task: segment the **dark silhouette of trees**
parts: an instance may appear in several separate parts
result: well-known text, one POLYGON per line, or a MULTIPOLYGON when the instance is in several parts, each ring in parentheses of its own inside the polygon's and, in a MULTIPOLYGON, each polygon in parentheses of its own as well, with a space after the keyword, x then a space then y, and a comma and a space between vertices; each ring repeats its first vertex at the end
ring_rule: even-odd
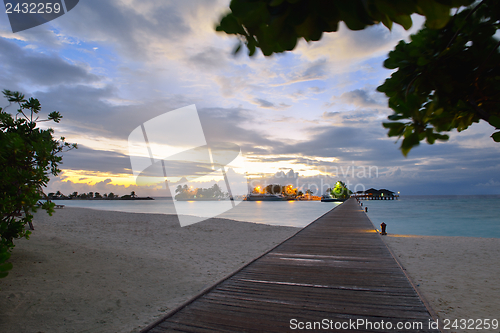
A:
MULTIPOLYGON (((25 229, 26 224, 32 224, 33 214, 37 209, 39 200, 44 197, 43 189, 49 181, 49 175, 58 175, 61 170, 57 168, 63 158, 58 153, 71 149, 76 148, 76 144, 68 144, 64 138, 57 140, 53 138, 54 131, 50 129, 41 129, 37 126, 39 122, 50 121, 59 122, 62 116, 56 111, 50 113, 47 119, 39 119, 38 114, 41 110, 41 105, 38 99, 32 98, 26 99, 22 93, 4 90, 3 94, 10 103, 9 107, 13 105, 18 107, 13 116, 0 107, 0 161, 2 168, 0 175, 0 278, 7 276, 8 272, 12 267, 12 263, 6 263, 14 246, 14 239, 24 238, 28 239, 31 232, 25 229)), ((51 215, 54 210, 54 203, 47 201, 41 204, 41 208, 45 210, 51 215)))
POLYGON ((228 195, 222 191, 218 185, 219 184, 215 184, 209 188, 200 188, 192 189, 185 185, 184 186, 178 185, 175 192, 177 193, 175 197, 176 200, 187 200, 191 199, 212 200, 219 200, 224 198, 228 195))

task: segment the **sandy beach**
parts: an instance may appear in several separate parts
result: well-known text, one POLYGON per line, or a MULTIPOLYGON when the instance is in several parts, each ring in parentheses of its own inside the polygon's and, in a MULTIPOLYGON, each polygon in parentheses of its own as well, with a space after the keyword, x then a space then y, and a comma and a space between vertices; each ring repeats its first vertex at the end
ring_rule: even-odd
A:
MULTIPOLYGON (((389 246, 421 293, 435 311, 441 323, 446 319, 451 321, 465 319, 469 325, 471 320, 497 319, 500 323, 500 239, 493 238, 414 236, 390 235, 382 238, 389 246)), ((450 328, 450 332, 499 332, 500 328, 494 330, 456 329, 450 328)))
POLYGON ((136 332, 204 289, 297 232, 297 228, 272 226, 221 219, 211 219, 194 225, 181 228, 176 217, 172 215, 124 213, 75 208, 58 209, 52 218, 42 211, 38 212, 34 219, 35 230, 29 240, 18 240, 10 260, 15 266, 6 278, 0 280, 0 332, 10 333, 103 332, 136 332))
MULTIPOLYGON (((300 229, 289 227, 279 227, 220 219, 211 219, 182 229, 173 215, 123 213, 76 208, 63 208, 50 217, 44 212, 38 212, 34 220, 35 230, 30 240, 19 240, 11 258, 14 268, 6 279, 0 279, 0 332, 26 333, 79 332, 136 332, 220 279, 294 234, 300 229)), ((391 236, 383 238, 441 319, 500 319, 500 239, 453 237, 391 236)), ((487 330, 450 330, 461 332, 492 332, 487 330)))

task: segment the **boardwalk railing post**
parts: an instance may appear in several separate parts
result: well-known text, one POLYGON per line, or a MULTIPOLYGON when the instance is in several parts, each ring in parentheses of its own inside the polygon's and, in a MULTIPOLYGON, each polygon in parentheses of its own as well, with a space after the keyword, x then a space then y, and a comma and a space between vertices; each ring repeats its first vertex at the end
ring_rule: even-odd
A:
POLYGON ((386 228, 387 225, 383 222, 382 222, 380 226, 381 226, 381 230, 380 234, 383 235, 387 235, 386 228))

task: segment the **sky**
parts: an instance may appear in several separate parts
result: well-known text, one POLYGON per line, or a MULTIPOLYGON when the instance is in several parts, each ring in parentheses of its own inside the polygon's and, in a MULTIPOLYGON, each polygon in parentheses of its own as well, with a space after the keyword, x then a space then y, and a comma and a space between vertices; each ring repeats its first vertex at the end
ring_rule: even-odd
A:
MULTIPOLYGON (((423 23, 422 17, 414 16, 414 25, 408 32, 396 25, 391 32, 383 26, 374 26, 362 31, 350 31, 342 25, 339 32, 327 34, 318 42, 301 41, 293 52, 266 57, 259 53, 250 59, 244 52, 234 57, 232 51, 238 40, 214 31, 215 24, 228 9, 229 1, 205 0, 174 1, 164 0, 80 0, 77 6, 61 17, 42 25, 13 34, 6 13, 0 14, 0 88, 19 91, 39 99, 42 105, 42 117, 55 110, 64 115, 60 124, 51 124, 56 136, 78 144, 80 149, 64 152, 60 175, 51 179, 46 192, 94 192, 162 196, 166 192, 159 186, 138 186, 132 170, 128 140, 132 131, 148 121, 171 111, 195 104, 207 143, 228 142, 239 146, 245 161, 245 169, 252 186, 273 182, 290 184, 320 192, 338 180, 346 182, 351 190, 386 188, 404 195, 443 194, 500 194, 500 146, 489 137, 495 130, 486 123, 474 124, 463 133, 451 132, 449 141, 430 145, 423 143, 404 157, 395 138, 388 138, 382 123, 391 113, 385 96, 375 90, 392 72, 382 67, 388 53, 402 39, 417 31, 423 23)), ((209 187, 210 179, 199 178, 198 187, 209 187)), ((8 106, 8 101, 0 99, 0 107, 8 106)), ((174 177, 168 181, 182 181, 174 177)))

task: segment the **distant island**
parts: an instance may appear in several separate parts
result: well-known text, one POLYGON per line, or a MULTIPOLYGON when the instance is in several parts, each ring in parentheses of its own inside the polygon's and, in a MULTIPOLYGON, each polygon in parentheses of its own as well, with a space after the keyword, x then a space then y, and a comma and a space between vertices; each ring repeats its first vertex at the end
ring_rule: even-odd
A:
MULTIPOLYGON (((258 186, 253 189, 250 194, 246 195, 246 201, 283 201, 298 200, 298 197, 302 197, 303 193, 296 188, 293 188, 293 185, 270 184, 264 187, 258 186)), ((313 191, 307 191, 308 196, 313 191)))
POLYGON ((133 191, 129 194, 121 196, 117 195, 112 192, 108 194, 105 193, 101 195, 99 192, 94 192, 82 193, 74 192, 67 196, 63 194, 59 191, 55 193, 48 193, 45 199, 50 200, 154 200, 154 198, 148 197, 140 197, 136 195, 135 191, 133 191))
POLYGON ((215 184, 209 188, 198 188, 194 189, 185 185, 184 186, 178 185, 175 191, 176 192, 175 199, 177 201, 217 201, 229 199, 229 193, 223 192, 217 184, 215 184))

